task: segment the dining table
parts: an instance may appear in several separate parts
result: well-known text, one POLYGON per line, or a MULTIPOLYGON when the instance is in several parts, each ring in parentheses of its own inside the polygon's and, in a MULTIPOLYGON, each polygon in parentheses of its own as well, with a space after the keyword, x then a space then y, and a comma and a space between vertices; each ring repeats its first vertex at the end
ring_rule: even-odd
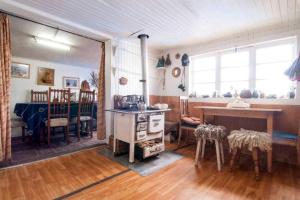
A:
MULTIPOLYGON (((40 130, 41 127, 45 126, 44 122, 47 120, 48 116, 48 103, 46 102, 30 102, 28 103, 16 103, 14 109, 14 113, 23 120, 26 124, 27 133, 33 137, 38 138, 40 130)), ((78 113, 78 109, 79 103, 77 102, 71 102, 70 105, 70 119, 77 117, 78 113)), ((97 117, 97 105, 95 102, 93 109, 93 118, 96 119, 97 117)))
MULTIPOLYGON (((195 106, 194 109, 198 109, 200 112, 200 116, 199 116, 201 124, 202 123, 204 123, 204 119, 206 115, 215 116, 235 117, 240 118, 248 118, 261 119, 265 119, 266 121, 266 132, 272 135, 273 131, 274 118, 274 114, 282 112, 282 109, 262 108, 236 108, 228 107, 206 106, 195 106)), ((271 155, 268 156, 268 171, 271 172, 272 168, 272 150, 267 153, 271 155)))

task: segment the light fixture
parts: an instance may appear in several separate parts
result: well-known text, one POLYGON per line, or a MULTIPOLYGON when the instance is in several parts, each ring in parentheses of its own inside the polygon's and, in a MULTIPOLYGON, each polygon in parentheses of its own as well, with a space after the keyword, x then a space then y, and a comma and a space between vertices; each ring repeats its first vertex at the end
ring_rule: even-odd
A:
POLYGON ((67 51, 71 51, 70 50, 71 47, 68 45, 63 43, 48 39, 38 37, 34 37, 36 42, 41 45, 47 46, 53 48, 59 49, 67 51))

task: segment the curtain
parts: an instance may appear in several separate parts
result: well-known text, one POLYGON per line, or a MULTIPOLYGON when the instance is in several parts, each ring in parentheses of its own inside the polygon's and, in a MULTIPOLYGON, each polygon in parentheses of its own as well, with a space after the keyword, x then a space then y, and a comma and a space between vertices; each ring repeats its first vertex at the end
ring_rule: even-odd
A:
POLYGON ((11 49, 10 34, 10 30, 9 19, 7 15, 0 13, 0 161, 9 160, 11 157, 11 132, 10 109, 10 87, 11 65, 11 49))
POLYGON ((99 72, 99 78, 98 97, 97 117, 97 138, 100 140, 102 140, 106 138, 106 126, 105 121, 106 123, 105 116, 105 45, 106 44, 102 43, 101 52, 101 58, 99 72))

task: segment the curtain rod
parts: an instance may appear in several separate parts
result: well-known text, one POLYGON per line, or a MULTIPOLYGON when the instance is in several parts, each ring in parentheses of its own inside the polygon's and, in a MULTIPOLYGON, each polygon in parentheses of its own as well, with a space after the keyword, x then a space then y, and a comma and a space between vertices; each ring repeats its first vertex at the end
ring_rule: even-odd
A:
POLYGON ((34 20, 19 16, 15 14, 5 11, 1 9, 0 8, 0 13, 3 13, 8 15, 14 17, 24 20, 35 23, 41 25, 55 29, 63 31, 74 35, 82 37, 88 39, 104 44, 104 42, 90 37, 85 35, 83 35, 69 31, 62 29, 61 29, 58 27, 57 27, 47 24, 39 22, 38 22, 34 20))

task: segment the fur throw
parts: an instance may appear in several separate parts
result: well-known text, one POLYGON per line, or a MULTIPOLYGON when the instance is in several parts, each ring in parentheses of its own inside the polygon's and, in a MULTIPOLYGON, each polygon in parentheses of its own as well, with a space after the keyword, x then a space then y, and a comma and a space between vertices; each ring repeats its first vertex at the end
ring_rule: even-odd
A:
POLYGON ((224 126, 220 126, 208 124, 201 124, 200 126, 199 124, 194 132, 194 133, 197 139, 202 139, 215 140, 222 141, 226 136, 226 129, 224 126))
POLYGON ((260 149, 262 151, 266 151, 271 150, 272 146, 272 144, 271 135, 265 132, 260 132, 249 130, 241 129, 239 130, 233 130, 228 137, 228 139, 230 150, 237 148, 242 148, 243 146, 247 146, 249 151, 253 151, 251 150, 256 147, 260 149))

